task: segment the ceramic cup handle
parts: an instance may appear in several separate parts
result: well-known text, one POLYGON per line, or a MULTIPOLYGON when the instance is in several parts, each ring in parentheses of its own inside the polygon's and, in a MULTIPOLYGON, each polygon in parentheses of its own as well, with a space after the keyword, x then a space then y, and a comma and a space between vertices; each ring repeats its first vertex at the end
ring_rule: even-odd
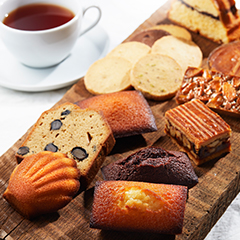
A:
POLYGON ((100 7, 94 5, 86 7, 83 11, 83 18, 85 14, 90 8, 96 8, 98 11, 98 15, 94 22, 92 23, 82 31, 81 32, 79 36, 81 36, 87 32, 91 29, 98 23, 101 18, 102 12, 100 8, 100 7))

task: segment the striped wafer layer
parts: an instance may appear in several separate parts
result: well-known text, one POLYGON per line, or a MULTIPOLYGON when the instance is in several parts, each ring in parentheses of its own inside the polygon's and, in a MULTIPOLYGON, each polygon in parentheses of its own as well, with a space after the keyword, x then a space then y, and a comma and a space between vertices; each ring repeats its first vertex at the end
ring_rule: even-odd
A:
POLYGON ((197 148, 208 144, 218 138, 222 138, 230 136, 231 130, 228 124, 217 114, 211 110, 204 104, 199 100, 195 100, 191 101, 177 107, 166 112, 165 116, 167 120, 171 122, 172 125, 183 133, 190 141, 194 143, 197 148))

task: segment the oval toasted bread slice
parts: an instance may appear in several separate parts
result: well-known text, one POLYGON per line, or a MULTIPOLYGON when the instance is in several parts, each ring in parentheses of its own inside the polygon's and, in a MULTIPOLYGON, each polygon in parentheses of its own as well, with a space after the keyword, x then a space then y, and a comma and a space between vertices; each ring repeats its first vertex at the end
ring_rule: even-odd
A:
POLYGON ((120 44, 108 53, 107 57, 113 57, 113 56, 117 57, 121 57, 125 58, 134 64, 137 61, 143 56, 147 54, 151 51, 151 48, 147 45, 143 43, 134 41, 132 42, 125 42, 120 44))
POLYGON ((134 66, 131 72, 131 83, 134 88, 142 92, 142 93, 146 98, 160 101, 172 98, 176 93, 181 86, 182 76, 182 70, 179 64, 172 58, 168 56, 159 54, 148 54, 140 59, 134 66))
POLYGON ((165 31, 176 37, 182 38, 190 41, 191 39, 192 41, 192 37, 189 31, 186 29, 182 27, 176 25, 170 24, 159 24, 161 25, 156 25, 150 28, 151 29, 160 29, 165 31))
POLYGON ((189 66, 194 67, 198 67, 201 65, 203 56, 201 49, 194 42, 174 37, 175 36, 166 36, 156 41, 152 47, 152 51, 151 52, 155 54, 161 54, 169 56, 176 60, 176 61, 181 67, 184 73, 188 67, 189 66))
POLYGON ((126 59, 121 57, 105 57, 98 60, 91 65, 88 70, 84 78, 84 83, 87 90, 91 93, 96 95, 98 94, 102 94, 116 92, 124 90, 131 88, 130 79, 130 72, 132 67, 132 63, 126 59))

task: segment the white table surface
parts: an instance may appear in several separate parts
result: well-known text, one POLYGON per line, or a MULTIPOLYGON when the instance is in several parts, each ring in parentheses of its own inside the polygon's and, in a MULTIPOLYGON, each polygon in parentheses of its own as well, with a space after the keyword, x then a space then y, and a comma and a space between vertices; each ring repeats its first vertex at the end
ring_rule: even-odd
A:
MULTIPOLYGON (((38 118, 42 112, 50 108, 58 101, 59 101, 66 92, 71 86, 58 90, 43 92, 23 92, 11 90, 0 86, 0 155, 7 151, 26 131, 38 118)), ((109 51, 123 41, 128 36, 142 23, 152 15, 166 0, 150 0, 146 1, 132 0, 103 0, 99 1, 91 1, 101 7, 103 14, 99 24, 105 29, 109 36, 110 40, 110 44, 109 51)), ((206 238, 206 240, 235 240, 240 239, 240 229, 239 225, 240 221, 240 195, 238 195, 221 218, 212 229, 206 238)), ((240 0, 237 0, 237 7, 240 8, 240 0)), ((83 3, 89 3, 89 0, 84 0, 83 3)))

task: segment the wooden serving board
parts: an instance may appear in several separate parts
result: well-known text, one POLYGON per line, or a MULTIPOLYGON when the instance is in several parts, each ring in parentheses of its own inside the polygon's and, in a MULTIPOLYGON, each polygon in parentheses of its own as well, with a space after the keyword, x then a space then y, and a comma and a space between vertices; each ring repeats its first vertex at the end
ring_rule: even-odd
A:
MULTIPOLYGON (((8 240, 13 239, 78 239, 84 240, 95 239, 107 240, 118 239, 149 239, 180 239, 204 239, 212 227, 224 212, 239 191, 240 165, 240 150, 239 146, 240 136, 240 131, 239 120, 226 116, 222 116, 225 121, 231 126, 233 134, 231 139, 232 147, 232 151, 224 157, 218 160, 207 163, 200 167, 193 166, 199 178, 199 182, 195 187, 190 190, 186 206, 183 231, 181 235, 174 236, 153 234, 132 233, 111 231, 103 231, 89 228, 89 224, 95 181, 103 179, 100 171, 88 190, 80 194, 69 204, 64 208, 55 213, 40 217, 32 222, 25 219, 15 211, 11 207, 1 196, 0 199, 0 238, 8 240)), ((128 138, 118 139, 112 152, 106 159, 104 165, 126 156, 140 149, 151 145, 156 146, 160 146, 168 150, 179 150, 163 132, 164 126, 164 114, 167 110, 176 106, 175 99, 163 102, 158 102, 148 101, 155 117, 158 128, 157 132, 145 134, 128 138)), ((0 196, 5 191, 11 173, 17 164, 14 156, 18 148, 26 136, 27 132, 23 137, 16 142, 0 159, 0 196)), ((84 88, 83 79, 80 79, 64 96, 56 105, 60 104, 67 101, 73 102, 93 96, 84 88)), ((170 6, 170 2, 168 2, 159 9, 132 34, 161 22, 170 23, 166 16, 170 6)), ((205 58, 218 45, 192 32, 193 40, 200 46, 205 58)))

